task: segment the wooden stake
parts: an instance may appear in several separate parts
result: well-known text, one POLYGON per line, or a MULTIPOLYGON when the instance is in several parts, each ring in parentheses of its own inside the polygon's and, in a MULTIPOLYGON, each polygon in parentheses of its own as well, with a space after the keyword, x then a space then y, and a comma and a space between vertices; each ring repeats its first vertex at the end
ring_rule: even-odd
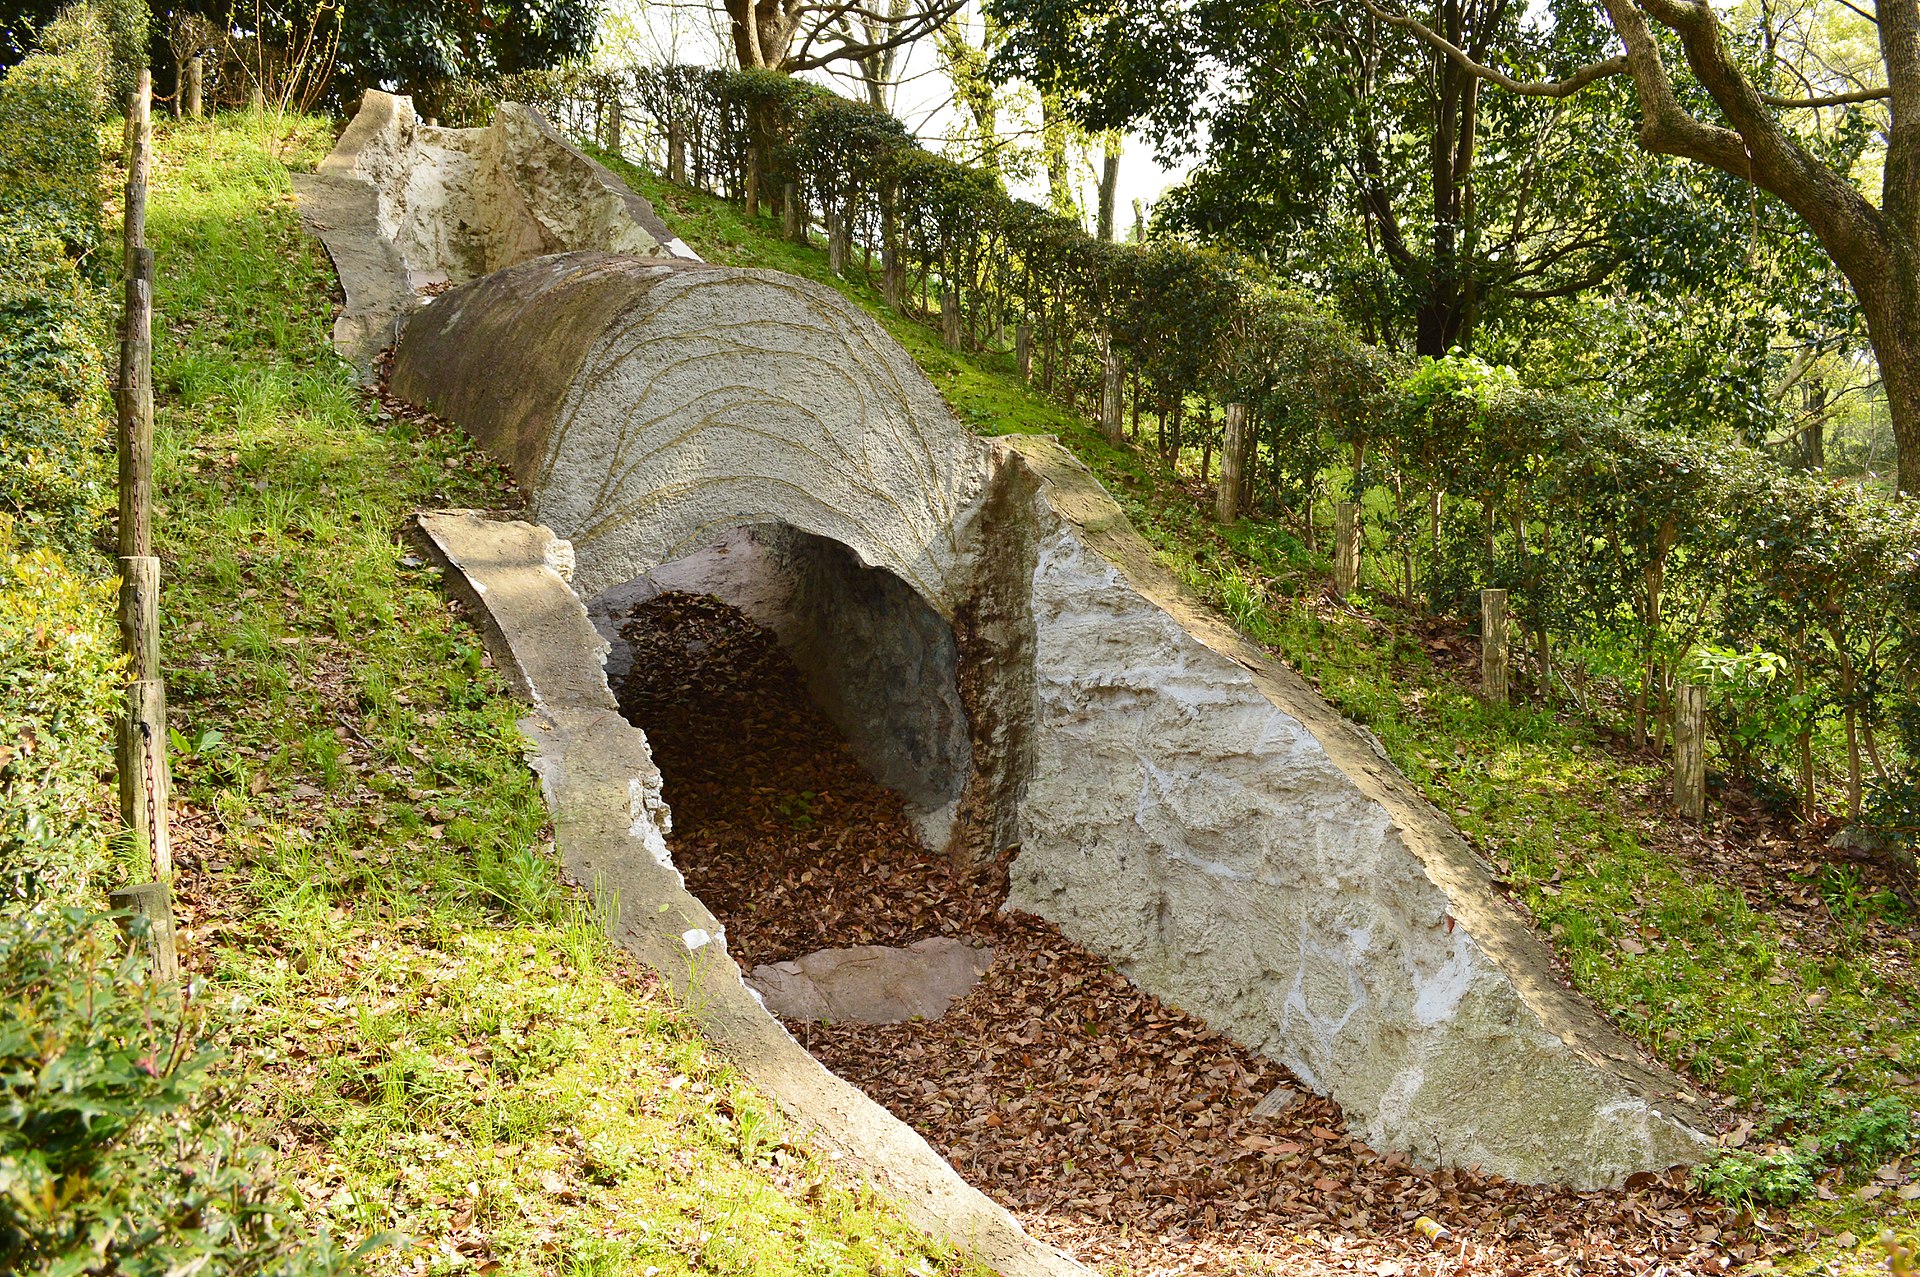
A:
POLYGON ((117 444, 119 471, 118 548, 121 556, 143 557, 151 554, 152 455, 151 314, 153 259, 151 251, 143 246, 130 249, 120 361, 117 444))
POLYGON ((1216 498, 1216 521, 1222 524, 1230 524, 1237 520, 1247 452, 1247 407, 1243 404, 1236 403, 1227 405, 1219 481, 1216 498))
POLYGON ((1705 754, 1707 706, 1707 688, 1695 684, 1682 682, 1675 685, 1674 712, 1674 755, 1672 785, 1675 807, 1681 816, 1696 821, 1704 818, 1706 805, 1705 754))
POLYGON ((839 211, 829 210, 826 216, 826 228, 828 243, 829 266, 832 273, 838 277, 844 277, 846 270, 846 243, 842 231, 842 219, 839 211))
POLYGON ((941 317, 943 341, 948 349, 958 351, 961 347, 961 309, 958 293, 953 289, 944 290, 941 296, 941 317))
POLYGON ((686 185, 686 150, 683 126, 677 119, 668 123, 668 147, 667 174, 669 181, 681 185, 686 185))
POLYGON ((1030 383, 1032 378, 1032 330, 1030 324, 1022 323, 1015 326, 1015 356, 1019 376, 1023 383, 1030 383))
POLYGON ((198 119, 203 117, 203 89, 204 67, 202 55, 196 55, 188 59, 183 74, 182 94, 185 112, 191 118, 198 119))
POLYGON ((804 242, 804 228, 801 216, 801 205, 796 182, 787 182, 783 188, 783 235, 789 241, 804 242))
POLYGON ((1505 704, 1509 698, 1509 666, 1508 643, 1509 630, 1508 591, 1501 589, 1483 589, 1481 593, 1482 629, 1481 662, 1481 688, 1483 696, 1491 702, 1505 704))
POLYGON ((1333 552, 1334 585, 1337 595, 1344 599, 1358 589, 1360 573, 1361 529, 1357 504, 1353 502, 1336 502, 1334 510, 1335 534, 1333 552))
POLYGON ((1101 423, 1104 435, 1109 443, 1117 444, 1121 441, 1124 402, 1123 389, 1124 383, 1121 356, 1113 349, 1110 337, 1105 340, 1101 405, 1101 423))
POLYGON ((134 915, 116 920, 123 932, 132 937, 136 918, 145 918, 148 924, 145 940, 155 978, 163 982, 174 982, 178 976, 177 954, 169 887, 163 880, 125 887, 109 892, 110 907, 115 911, 134 915))
POLYGON ((139 681, 159 678, 159 645, 158 600, 160 577, 160 560, 151 556, 124 556, 118 559, 122 582, 119 601, 119 615, 124 651, 129 655, 129 679, 139 681))

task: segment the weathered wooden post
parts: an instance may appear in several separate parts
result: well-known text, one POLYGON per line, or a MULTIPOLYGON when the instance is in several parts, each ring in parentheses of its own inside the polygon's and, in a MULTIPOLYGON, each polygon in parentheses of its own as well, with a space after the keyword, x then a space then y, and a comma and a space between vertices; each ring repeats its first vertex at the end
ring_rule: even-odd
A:
POLYGON ((624 109, 617 90, 610 94, 608 106, 607 129, 607 149, 616 156, 623 156, 623 139, 624 109))
POLYGON ((792 182, 786 182, 783 187, 783 235, 789 241, 804 242, 804 228, 802 224, 801 209, 797 184, 792 182))
POLYGON ((1334 511, 1335 519, 1333 557, 1334 584, 1337 595, 1344 599, 1355 592, 1359 585, 1361 557, 1361 529, 1357 502, 1336 502, 1334 511))
POLYGON ((1675 806, 1680 815, 1690 820, 1698 821, 1704 818, 1706 805, 1705 766, 1706 727, 1708 700, 1706 687, 1689 682, 1676 682, 1674 690, 1674 752, 1672 786, 1675 806))
POLYGON ((945 289, 941 296, 941 323, 943 343, 950 350, 959 351, 962 345, 961 326, 962 316, 959 295, 955 289, 945 289))
POLYGON ((1481 693, 1488 701, 1504 705, 1509 699, 1509 628, 1508 591, 1501 589, 1482 589, 1481 597, 1481 693))
POLYGON ((1216 498, 1216 521, 1222 524, 1230 524, 1238 518, 1239 500, 1244 481, 1248 433, 1246 404, 1234 403, 1227 405, 1219 480, 1216 498))
POLYGON ((678 119, 668 121, 668 143, 667 172, 668 180, 676 184, 686 185, 686 146, 683 126, 678 119))
MULTIPOLYGON (((120 621, 130 668, 125 710, 116 747, 121 811, 138 844, 150 851, 155 875, 163 890, 172 873, 168 820, 169 788, 164 684, 159 671, 158 620, 159 560, 153 556, 151 531, 153 415, 151 344, 153 257, 143 238, 151 162, 151 75, 143 69, 129 107, 129 151, 124 235, 127 272, 120 358, 116 429, 119 477, 118 547, 121 576, 120 621)), ((166 926, 171 967, 171 917, 166 926)))
POLYGON ((1018 374, 1023 383, 1030 383, 1032 378, 1032 330, 1030 324, 1020 322, 1015 329, 1015 355, 1018 374))
POLYGON ((132 937, 136 918, 144 918, 148 925, 145 940, 155 978, 164 982, 174 981, 178 975, 177 951, 169 885, 163 880, 115 889, 109 892, 110 907, 117 912, 125 912, 131 915, 117 921, 123 932, 132 937))
POLYGON ((829 266, 831 271, 835 276, 844 277, 847 263, 846 242, 843 232, 843 215, 837 210, 830 208, 826 215, 826 229, 828 244, 829 266))
POLYGON ((1104 350, 1101 407, 1101 424, 1104 436, 1110 444, 1118 444, 1122 438, 1124 400, 1123 389, 1123 367, 1120 354, 1114 349, 1110 335, 1103 339, 1104 350))
POLYGON ((183 82, 181 86, 181 95, 184 105, 183 109, 189 118, 200 119, 203 115, 203 91, 204 63, 201 55, 197 54, 187 60, 183 70, 183 82))
POLYGON ((747 217, 751 219, 758 217, 760 203, 760 188, 762 183, 761 158, 759 146, 750 140, 748 147, 748 157, 743 196, 744 210, 747 217))

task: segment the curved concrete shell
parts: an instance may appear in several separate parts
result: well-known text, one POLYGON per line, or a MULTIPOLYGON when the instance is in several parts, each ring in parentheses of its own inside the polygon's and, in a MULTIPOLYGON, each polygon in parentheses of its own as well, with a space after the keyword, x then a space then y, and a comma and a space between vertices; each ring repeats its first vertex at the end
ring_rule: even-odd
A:
POLYGON ((1302 681, 1185 599, 1092 476, 1047 439, 978 440, 962 428, 918 369, 866 314, 833 290, 775 273, 577 252, 529 261, 448 293, 413 319, 395 355, 393 390, 458 422, 515 469, 541 522, 573 543, 582 595, 648 572, 729 528, 780 524, 840 543, 906 582, 952 624, 971 751, 965 789, 949 833, 953 854, 976 859, 1012 848, 1012 903, 1051 920, 1142 985, 1282 1062, 1341 1103, 1365 1139, 1429 1163, 1473 1164, 1517 1179, 1595 1187, 1699 1158, 1707 1146, 1674 1078, 1649 1064, 1598 1013, 1555 981, 1544 946, 1494 888, 1486 867, 1365 736, 1331 711, 1302 681))

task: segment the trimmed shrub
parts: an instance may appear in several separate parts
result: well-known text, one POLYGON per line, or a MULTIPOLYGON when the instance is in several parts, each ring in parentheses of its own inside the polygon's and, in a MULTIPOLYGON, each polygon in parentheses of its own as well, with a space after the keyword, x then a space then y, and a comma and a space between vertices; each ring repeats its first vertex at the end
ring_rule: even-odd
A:
POLYGON ((23 549, 14 538, 10 520, 0 515, 0 909, 18 901, 46 897, 79 900, 106 859, 105 790, 100 780, 111 764, 111 727, 121 662, 113 619, 114 589, 111 579, 82 579, 59 554, 47 548, 23 549))
POLYGON ((0 222, 0 405, 0 512, 12 517, 18 539, 80 552, 99 526, 110 501, 109 422, 104 353, 98 340, 105 323, 101 299, 53 239, 0 222))

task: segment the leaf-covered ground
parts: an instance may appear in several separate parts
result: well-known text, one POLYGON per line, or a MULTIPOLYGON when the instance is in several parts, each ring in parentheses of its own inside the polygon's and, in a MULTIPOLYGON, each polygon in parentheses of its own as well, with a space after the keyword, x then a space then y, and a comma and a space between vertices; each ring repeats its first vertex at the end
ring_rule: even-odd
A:
POLYGON ((562 881, 516 722, 522 711, 491 668, 477 635, 399 538, 411 511, 442 506, 513 507, 512 485, 461 436, 372 400, 328 347, 335 281, 324 254, 297 226, 287 167, 311 164, 331 141, 323 122, 244 115, 159 125, 148 233, 158 264, 155 376, 158 404, 156 537, 163 569, 164 662, 170 690, 182 952, 205 1022, 227 1049, 226 1076, 244 1120, 279 1148, 281 1181, 303 1199, 306 1223, 355 1238, 387 1235, 371 1266, 377 1273, 955 1275, 978 1270, 905 1226, 891 1208, 811 1154, 644 974, 612 949, 587 898, 562 881))
POLYGON ((1466 1172, 1423 1172, 1352 1137, 1336 1105, 1307 1091, 1283 1069, 1145 994, 1039 918, 1003 912, 1004 876, 957 882, 943 860, 920 847, 898 796, 869 778, 804 691, 805 681, 769 633, 715 599, 669 592, 638 606, 623 627, 634 661, 620 692, 623 711, 647 732, 674 813, 676 865, 727 926, 730 952, 747 965, 791 959, 819 949, 954 936, 995 949, 994 965, 969 994, 940 1019, 885 1026, 791 1023, 788 1028, 822 1060, 920 1130, 964 1175, 1016 1212, 1031 1231, 1086 1260, 1134 1274, 1370 1271, 1378 1274, 1723 1272, 1734 1262, 1782 1254, 1793 1242, 1778 1220, 1756 1219, 1654 1176, 1631 1192, 1580 1194, 1532 1188, 1466 1172), (1414 1229, 1422 1215, 1439 1220, 1452 1235, 1438 1247, 1414 1229), (1253 1117, 1254 1105, 1283 1087, 1284 1112, 1253 1117))

